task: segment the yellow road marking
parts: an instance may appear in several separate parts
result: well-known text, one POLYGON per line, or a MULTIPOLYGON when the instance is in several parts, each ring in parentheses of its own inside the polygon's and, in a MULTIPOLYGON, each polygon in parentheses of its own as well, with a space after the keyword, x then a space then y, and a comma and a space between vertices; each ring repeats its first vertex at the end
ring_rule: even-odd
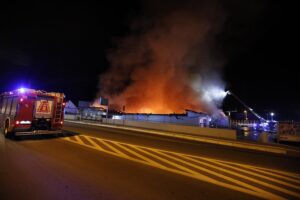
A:
POLYGON ((86 136, 82 136, 87 140, 96 148, 102 151, 105 151, 105 149, 104 149, 90 138, 91 137, 86 136))
POLYGON ((79 142, 77 143, 84 144, 85 144, 81 139, 80 137, 76 135, 75 137, 74 135, 74 139, 77 141, 79 142))
POLYGON ((162 161, 172 166, 174 166, 179 169, 180 169, 185 172, 188 172, 192 174, 196 174, 198 173, 194 171, 183 166, 182 166, 170 161, 156 155, 148 152, 140 148, 132 147, 138 150, 139 151, 143 152, 145 154, 150 155, 150 156, 162 161))
MULTIPOLYGON (((300 174, 288 172, 278 171, 280 170, 268 169, 264 169, 262 170, 267 170, 268 171, 277 173, 282 174, 286 176, 291 176, 289 177, 300 179, 300 174)), ((255 168, 259 169, 261 168, 257 167, 255 168)), ((300 181, 298 182, 299 184, 300 182, 300 181)))
MULTIPOLYGON (((270 169, 253 166, 249 165, 226 161, 202 157, 191 155, 175 152, 163 150, 159 150, 159 151, 173 154, 187 156, 195 158, 204 159, 208 160, 212 162, 220 162, 230 164, 237 165, 254 170, 264 173, 269 174, 267 175, 275 176, 279 178, 285 179, 293 182, 300 183, 300 181, 299 180, 295 180, 295 176, 296 178, 300 178, 300 174, 288 172, 276 170, 274 169, 270 169), (282 175, 274 174, 267 171, 271 171, 285 175, 286 176, 280 176, 282 175), (293 177, 294 178, 284 177, 287 176, 293 177)), ((143 147, 151 150, 153 148, 143 147)), ((142 147, 141 145, 140 147, 142 147)))
POLYGON ((114 143, 121 148, 125 149, 125 150, 134 155, 140 158, 145 161, 146 161, 152 165, 156 166, 160 166, 162 167, 164 166, 146 157, 131 150, 123 145, 118 144, 120 143, 114 143))
MULTIPOLYGON (((224 175, 213 171, 199 166, 185 161, 169 155, 161 152, 157 151, 157 153, 175 160, 179 162, 181 162, 185 164, 193 167, 206 172, 213 175, 224 179, 232 182, 239 185, 254 191, 256 191, 264 196, 265 196, 272 199, 280 199, 280 197, 276 195, 274 195, 268 192, 253 186, 243 182, 230 177, 224 175)), ((202 164, 206 164, 204 163, 198 162, 198 163, 202 164)), ((223 170, 225 173, 225 171, 230 172, 227 170, 223 170)), ((223 169, 219 168, 217 169, 221 170, 223 169)))
MULTIPOLYGON (((218 161, 214 163, 230 168, 235 169, 235 170, 255 176, 265 179, 281 184, 290 187, 300 190, 300 187, 296 185, 291 184, 277 179, 275 179, 271 177, 269 177, 255 173, 239 168, 231 166, 227 164, 222 164, 224 163, 218 161)), ((205 160, 207 160, 206 158, 205 160)), ((212 160, 211 162, 213 162, 212 160)), ((252 171, 252 168, 251 169, 252 171)))
MULTIPOLYGON (((299 184, 300 182, 299 180, 296 180, 292 178, 283 176, 276 174, 268 172, 267 169, 260 168, 256 168, 258 167, 248 165, 235 163, 231 162, 223 161, 218 161, 216 162, 229 163, 233 165, 239 166, 255 171, 265 174, 275 177, 287 180, 293 182, 294 182, 299 184)), ((259 175, 263 178, 264 178, 267 176, 259 175)), ((280 173, 285 174, 285 172, 282 172, 280 173)), ((268 179, 272 179, 270 176, 268 179)), ((207 160, 209 160, 208 158, 207 160)))
POLYGON ((267 199, 284 199, 284 197, 277 195, 244 182, 212 170, 200 166, 193 163, 197 163, 226 173, 261 185, 286 194, 300 198, 300 194, 272 184, 235 172, 219 167, 220 166, 226 167, 248 174, 287 186, 295 189, 300 190, 299 186, 291 184, 287 182, 239 168, 241 167, 264 174, 267 174, 279 178, 298 183, 299 181, 290 177, 299 177, 299 174, 263 168, 231 162, 208 158, 173 152, 135 145, 98 138, 85 135, 81 135, 72 137, 76 140, 72 140, 69 138, 64 138, 64 140, 68 141, 91 148, 116 156, 165 170, 178 174, 186 176, 234 190, 262 198, 267 199), (222 182, 193 170, 186 166, 189 166, 202 171, 239 185, 238 186, 222 182), (109 149, 108 151, 102 147, 93 140, 98 141, 109 149), (80 137, 84 138, 90 143, 88 144, 84 143, 80 137), (289 177, 285 177, 281 175, 288 175, 289 177), (209 163, 215 163, 217 166, 209 163), (173 167, 165 166, 167 164, 173 167), (131 156, 133 155, 137 157, 137 158, 131 156), (154 157, 157 160, 153 160, 154 157), (275 173, 271 173, 272 170, 275 173))
MULTIPOLYGON (((186 156, 199 159, 204 159, 213 162, 219 162, 236 165, 247 168, 253 170, 263 173, 273 176, 275 176, 279 178, 288 180, 300 184, 300 182, 299 180, 295 180, 295 176, 296 178, 300 178, 300 174, 288 172, 271 169, 263 168, 249 165, 226 161, 214 159, 203 157, 196 156, 192 155, 184 154, 181 153, 168 151, 164 150, 159 150, 162 152, 170 153, 172 154, 186 156), (279 173, 285 175, 285 176, 283 176, 276 174, 268 172, 269 171, 273 171, 271 172, 279 173), (290 176, 290 177, 284 177, 286 176, 290 176), (291 176, 293 178, 290 178, 291 176)), ((142 148, 146 148, 150 149, 152 148, 144 147, 142 148)))
POLYGON ((101 142, 101 143, 110 149, 111 149, 116 153, 126 158, 127 157, 129 156, 125 154, 117 149, 111 145, 106 141, 96 138, 94 139, 97 139, 97 141, 101 142))
MULTIPOLYGON (((197 160, 189 157, 181 156, 182 157, 186 159, 200 164, 205 165, 210 167, 227 173, 245 179, 259 184, 273 189, 290 195, 300 198, 300 194, 274 185, 255 179, 248 176, 247 176, 230 171, 223 168, 218 167, 214 165, 197 160)), ((217 164, 219 164, 223 166, 231 168, 235 170, 241 171, 252 175, 262 177, 257 174, 251 173, 250 173, 244 170, 242 170, 236 167, 231 167, 233 166, 223 164, 218 162, 214 162, 217 164)), ((271 179, 275 182, 291 187, 295 188, 300 190, 300 187, 295 186, 291 184, 285 183, 285 182, 274 179, 271 179)), ((249 188, 257 191, 265 193, 267 191, 262 190, 258 188, 249 188)), ((266 177, 264 178, 269 178, 267 177, 266 177)))
MULTIPOLYGON (((173 172, 188 176, 196 179, 215 184, 221 186, 231 189, 249 194, 263 198, 268 199, 285 199, 281 197, 270 193, 268 194, 270 195, 266 195, 263 193, 259 193, 237 186, 221 182, 209 177, 192 170, 189 169, 183 166, 177 164, 168 160, 162 158, 158 156, 148 152, 140 148, 138 148, 133 146, 131 147, 135 148, 140 151, 151 156, 164 162, 174 166, 184 171, 180 171, 172 169, 173 172)), ((245 184, 239 181, 237 181, 241 184, 245 184)), ((170 168, 167 168, 168 171, 170 171, 170 168)), ((161 168, 159 167, 154 165, 154 167, 156 167, 161 168)))

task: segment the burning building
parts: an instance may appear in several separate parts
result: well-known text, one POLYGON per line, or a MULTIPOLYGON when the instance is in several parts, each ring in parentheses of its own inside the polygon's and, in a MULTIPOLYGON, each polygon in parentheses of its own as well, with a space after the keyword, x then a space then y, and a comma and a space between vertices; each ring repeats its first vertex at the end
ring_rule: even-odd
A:
POLYGON ((110 122, 119 124, 121 122, 116 122, 122 120, 127 121, 151 122, 155 123, 178 124, 184 125, 206 127, 228 127, 228 122, 227 118, 211 115, 207 113, 201 112, 197 112, 190 110, 185 110, 185 113, 156 114, 148 113, 128 113, 122 112, 112 109, 107 110, 107 107, 99 106, 101 105, 94 102, 84 101, 79 101, 78 108, 73 104, 70 104, 65 111, 66 117, 68 119, 73 119, 81 120, 79 119, 88 120, 93 120, 103 122, 105 123, 107 119, 114 120, 110 122), (79 112, 70 112, 75 110, 79 112))

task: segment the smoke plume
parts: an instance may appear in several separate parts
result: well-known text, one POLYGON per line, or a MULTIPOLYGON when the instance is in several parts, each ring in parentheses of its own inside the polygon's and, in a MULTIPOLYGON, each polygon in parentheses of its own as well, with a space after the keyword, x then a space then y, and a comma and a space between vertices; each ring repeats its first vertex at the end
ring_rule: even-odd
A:
POLYGON ((126 112, 137 113, 180 113, 187 109, 212 113, 216 111, 223 98, 224 88, 220 75, 222 60, 215 50, 215 38, 219 31, 223 21, 222 11, 221 6, 216 3, 195 1, 190 4, 180 5, 166 5, 157 12, 157 8, 148 8, 143 19, 137 20, 132 24, 132 30, 131 34, 117 41, 117 47, 109 51, 108 56, 110 67, 108 71, 100 76, 99 87, 100 90, 98 96, 107 97, 111 106, 120 110, 125 106, 126 112))

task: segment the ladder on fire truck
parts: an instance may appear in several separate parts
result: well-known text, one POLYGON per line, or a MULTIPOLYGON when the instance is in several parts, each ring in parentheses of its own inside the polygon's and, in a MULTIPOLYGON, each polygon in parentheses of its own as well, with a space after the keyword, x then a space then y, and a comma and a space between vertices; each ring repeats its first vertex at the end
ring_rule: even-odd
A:
POLYGON ((63 99, 61 98, 56 99, 58 100, 56 103, 56 108, 55 112, 54 121, 55 123, 59 123, 61 120, 61 118, 63 110, 63 99))

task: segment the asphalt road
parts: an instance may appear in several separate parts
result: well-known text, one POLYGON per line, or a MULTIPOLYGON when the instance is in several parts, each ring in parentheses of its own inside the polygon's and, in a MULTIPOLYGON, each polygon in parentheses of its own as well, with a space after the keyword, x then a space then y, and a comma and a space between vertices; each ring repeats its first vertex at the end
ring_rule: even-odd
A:
POLYGON ((135 132, 65 123, 66 133, 59 137, 33 136, 20 138, 16 140, 6 139, 0 134, 0 199, 114 199, 249 199, 258 199, 262 198, 273 199, 300 199, 300 162, 299 158, 260 152, 242 150, 233 148, 150 135, 135 132))

